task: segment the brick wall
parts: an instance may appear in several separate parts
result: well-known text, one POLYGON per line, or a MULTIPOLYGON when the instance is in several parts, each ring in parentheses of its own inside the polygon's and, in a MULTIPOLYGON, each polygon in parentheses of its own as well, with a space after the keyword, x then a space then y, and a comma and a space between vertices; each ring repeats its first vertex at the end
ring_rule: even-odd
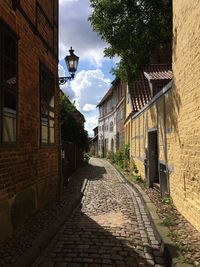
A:
POLYGON ((174 129, 174 133, 169 140, 171 148, 169 148, 169 157, 174 165, 174 171, 170 178, 170 182, 171 194, 175 204, 181 213, 200 231, 200 144, 200 71, 200 63, 199 59, 200 51, 200 19, 199 21, 200 7, 198 0, 191 1, 189 0, 178 0, 173 2, 174 18, 173 24, 174 42, 173 61, 174 83, 174 98, 169 99, 169 109, 173 106, 173 116, 170 122, 174 129))
MULTIPOLYGON (((18 47, 18 69, 19 80, 18 83, 18 140, 17 144, 7 147, 0 145, 0 211, 3 223, 0 227, 0 240, 17 228, 21 226, 25 219, 27 214, 32 213, 39 208, 41 208, 49 202, 56 198, 58 193, 59 179, 59 152, 58 148, 59 140, 58 123, 59 99, 58 88, 55 88, 55 144, 48 147, 42 147, 40 144, 40 101, 39 78, 39 61, 45 64, 54 75, 57 76, 57 45, 52 41, 41 37, 45 37, 44 31, 47 29, 37 27, 35 16, 35 10, 36 0, 20 1, 21 7, 15 11, 12 8, 11 1, 0 1, 0 18, 19 36, 18 47), (31 199, 26 198, 29 189, 32 189, 31 199), (24 213, 24 217, 17 218, 16 213, 20 214, 24 213), (27 17, 21 14, 23 10, 27 17), (27 202, 31 202, 28 209, 27 202)), ((57 32, 57 27, 53 21, 53 12, 52 5, 47 4, 48 13, 52 15, 48 17, 53 26, 50 34, 55 36, 57 32)))
MULTIPOLYGON (((185 218, 195 226, 200 231, 200 132, 200 63, 199 59, 200 53, 200 22, 199 18, 200 12, 199 0, 189 1, 191 0, 177 0, 173 2, 173 36, 173 41, 174 45, 173 50, 173 73, 174 75, 173 88, 160 99, 136 118, 128 120, 125 125, 126 129, 126 143, 131 142, 131 157, 135 162, 143 179, 145 176, 144 161, 145 149, 148 149, 148 142, 147 131, 155 127, 158 132, 158 140, 159 162, 166 164, 169 172, 169 191, 175 205, 185 218), (128 125, 132 125, 131 135, 128 139, 128 125), (145 124, 142 129, 142 122, 145 124)), ((127 118, 131 111, 130 103, 126 102, 126 116, 127 118)))
MULTIPOLYGON (((184 92, 181 93, 176 86, 176 84, 174 84, 172 89, 158 100, 150 107, 133 120, 132 118, 132 132, 131 153, 131 157, 136 164, 143 179, 145 178, 144 159, 143 155, 148 151, 148 131, 155 127, 158 132, 158 143, 159 163, 162 163, 166 165, 169 172, 169 192, 177 209, 182 213, 182 215, 198 229, 200 229, 199 221, 200 215, 200 203, 199 199, 200 185, 199 179, 200 159, 200 137, 199 124, 200 112, 198 108, 198 102, 194 101, 190 98, 185 97, 184 92), (188 99, 184 102, 187 107, 191 105, 195 110, 193 114, 188 114, 184 104, 183 106, 184 99, 188 99), (142 120, 144 124, 143 129, 141 124, 142 120), (190 127, 190 123, 192 123, 193 127, 190 127)), ((160 176, 160 183, 162 182, 160 176)), ((197 96, 198 92, 195 95, 197 96)))
MULTIPOLYGON (((157 113, 156 104, 154 104, 154 105, 142 113, 134 119, 132 119, 131 144, 131 157, 132 159, 135 163, 143 179, 145 178, 145 176, 144 161, 147 156, 148 140, 148 131, 152 129, 157 129, 157 113)), ((158 133, 159 135, 159 130, 158 133)))

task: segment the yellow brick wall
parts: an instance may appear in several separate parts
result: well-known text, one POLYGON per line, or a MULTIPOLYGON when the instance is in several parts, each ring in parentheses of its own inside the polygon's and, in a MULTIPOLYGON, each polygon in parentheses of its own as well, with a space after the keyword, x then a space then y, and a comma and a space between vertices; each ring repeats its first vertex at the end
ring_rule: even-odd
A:
POLYGON ((139 172, 143 179, 145 178, 144 161, 145 156, 146 152, 145 147, 146 149, 148 145, 147 141, 148 135, 148 130, 153 128, 157 128, 157 117, 156 104, 155 104, 147 110, 140 115, 134 119, 132 119, 132 134, 131 153, 131 157, 132 159, 135 163, 139 171, 139 172))
POLYGON ((173 28, 174 39, 173 60, 174 86, 174 98, 169 99, 169 104, 168 108, 170 111, 170 105, 173 106, 171 120, 167 122, 173 126, 173 132, 168 137, 169 149, 169 160, 173 163, 174 171, 170 176, 170 184, 171 194, 174 202, 179 211, 200 231, 200 4, 199 0, 177 0, 173 2, 173 11, 174 15, 173 28))

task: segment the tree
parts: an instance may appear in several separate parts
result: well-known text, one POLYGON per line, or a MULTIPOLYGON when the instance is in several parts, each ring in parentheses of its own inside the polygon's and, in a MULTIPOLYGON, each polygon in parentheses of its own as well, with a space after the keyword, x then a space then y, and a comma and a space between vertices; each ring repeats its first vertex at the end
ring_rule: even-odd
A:
POLYGON ((123 80, 130 81, 135 78, 139 70, 149 62, 151 56, 163 45, 171 47, 172 33, 172 0, 90 0, 90 4, 93 9, 93 12, 89 18, 93 28, 100 36, 104 40, 109 44, 109 47, 105 49, 105 55, 111 58, 117 54, 121 59, 121 60, 114 72, 118 76, 123 80))
POLYGON ((74 102, 73 104, 69 101, 68 97, 64 94, 62 94, 60 99, 61 103, 61 137, 63 141, 75 142, 79 147, 85 149, 83 150, 87 150, 89 145, 88 144, 88 134, 83 125, 80 124, 77 120, 75 116, 75 112, 76 108, 74 102))

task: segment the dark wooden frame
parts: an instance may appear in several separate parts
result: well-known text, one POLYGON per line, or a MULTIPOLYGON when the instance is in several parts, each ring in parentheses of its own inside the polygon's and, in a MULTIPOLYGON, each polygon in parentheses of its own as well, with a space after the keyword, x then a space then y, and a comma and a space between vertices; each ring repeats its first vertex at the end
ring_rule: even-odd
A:
POLYGON ((4 147, 12 147, 17 145, 18 141, 18 131, 19 133, 18 124, 18 116, 19 110, 18 105, 19 107, 18 94, 18 81, 19 77, 18 66, 18 40, 19 38, 17 34, 1 19, 0 20, 0 70, 0 83, 1 87, 0 92, 0 144, 1 148, 4 147), (12 62, 16 65, 16 84, 15 89, 8 86, 3 80, 4 72, 3 63, 3 59, 6 55, 3 55, 2 48, 3 38, 2 36, 4 31, 7 34, 16 42, 15 46, 16 52, 15 50, 16 56, 16 62, 12 62), (10 142, 3 142, 3 112, 4 96, 3 98, 4 92, 8 92, 16 96, 16 141, 10 142))
POLYGON ((42 147, 46 147, 51 146, 51 147, 56 145, 56 81, 55 77, 51 71, 46 66, 42 61, 39 61, 39 79, 40 101, 39 100, 40 106, 39 108, 40 112, 40 146, 42 147), (48 141, 47 143, 43 143, 42 140, 42 105, 41 98, 42 100, 41 93, 41 89, 42 91, 41 84, 41 70, 42 68, 49 74, 52 76, 52 80, 54 81, 53 91, 54 95, 54 108, 51 108, 48 104, 48 109, 47 107, 48 113, 48 141), (54 143, 50 143, 50 125, 49 123, 50 119, 54 119, 54 143), (50 111, 54 112, 54 118, 50 117, 49 112, 52 112, 50 111))

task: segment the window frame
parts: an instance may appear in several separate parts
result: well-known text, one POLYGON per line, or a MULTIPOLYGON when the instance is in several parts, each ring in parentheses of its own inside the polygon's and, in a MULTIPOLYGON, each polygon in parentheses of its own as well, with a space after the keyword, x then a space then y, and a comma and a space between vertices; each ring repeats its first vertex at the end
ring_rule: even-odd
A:
POLYGON ((40 114, 40 147, 49 147, 56 146, 57 142, 56 137, 56 117, 55 119, 56 113, 55 101, 56 99, 56 83, 55 76, 44 63, 40 60, 39 61, 39 88, 40 102, 39 100, 40 108, 39 106, 40 114), (47 128, 47 139, 48 139, 47 143, 43 142, 42 141, 42 90, 41 75, 41 71, 42 67, 48 74, 48 75, 50 74, 52 79, 53 79, 54 84, 53 89, 54 101, 54 105, 53 109, 48 103, 47 110, 48 114, 47 117, 48 121, 47 128), (50 142, 50 120, 54 121, 54 142, 50 142), (51 111, 52 112, 54 113, 54 117, 50 116, 51 111))
POLYGON ((19 104, 19 87, 18 89, 19 83, 18 84, 19 79, 19 64, 18 66, 19 58, 19 54, 18 50, 19 48, 19 44, 18 42, 19 38, 17 34, 1 19, 0 20, 0 70, 1 68, 0 75, 0 147, 9 147, 13 148, 12 147, 17 145, 19 140, 18 138, 19 134, 18 126, 19 104), (4 97, 4 93, 7 93, 6 92, 11 94, 15 96, 16 102, 16 115, 15 120, 16 118, 15 135, 15 140, 13 141, 5 141, 3 140, 4 128, 4 103, 5 105, 4 97), (10 62, 15 65, 16 81, 16 85, 14 86, 10 85, 10 87, 4 80, 4 60, 6 59, 10 62), (8 57, 3 50, 3 45, 6 33, 14 42, 15 52, 15 61, 8 57))
POLYGON ((114 124, 112 120, 110 123, 110 132, 113 132, 114 128, 114 124))

